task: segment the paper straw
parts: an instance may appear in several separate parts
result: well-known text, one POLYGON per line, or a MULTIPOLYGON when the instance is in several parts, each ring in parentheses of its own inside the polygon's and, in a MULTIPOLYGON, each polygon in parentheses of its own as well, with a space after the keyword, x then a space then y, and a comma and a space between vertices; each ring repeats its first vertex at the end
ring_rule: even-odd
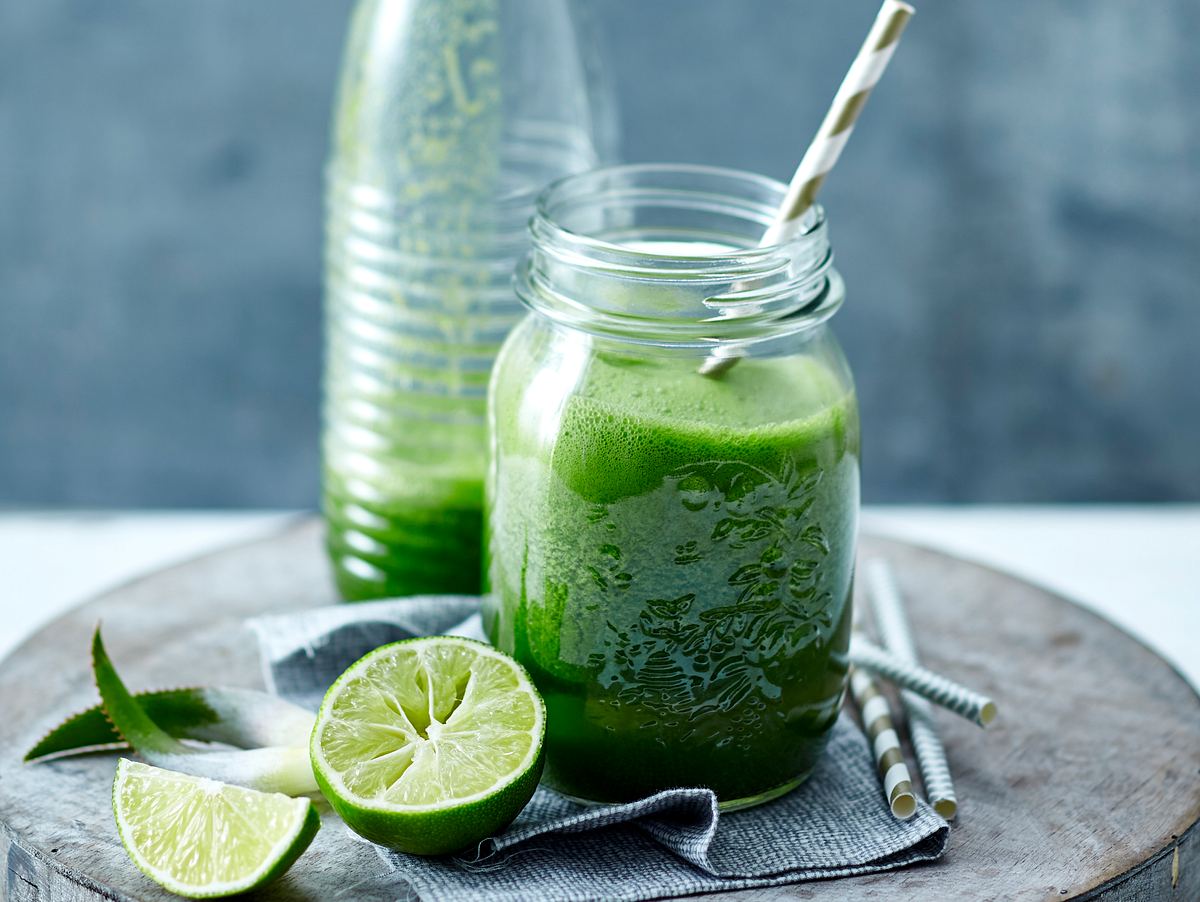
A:
POLYGON ((921 696, 981 726, 986 726, 996 717, 997 709, 992 700, 951 680, 917 665, 908 663, 857 635, 852 640, 849 658, 852 664, 870 670, 903 688, 909 689, 921 696))
POLYGON ((904 761, 898 735, 894 728, 887 702, 867 673, 854 667, 850 674, 851 692, 860 711, 864 730, 870 742, 879 775, 883 783, 884 795, 894 816, 901 820, 911 818, 916 810, 916 801, 909 771, 904 761))
POLYGON ((837 161, 872 90, 883 74, 898 44, 901 34, 915 10, 912 6, 899 0, 884 0, 873 25, 841 84, 817 133, 798 166, 775 220, 759 244, 764 246, 781 243, 793 237, 799 220, 812 204, 824 180, 837 161))
MULTIPOLYGON (((957 800, 944 746, 936 729, 930 703, 910 690, 901 689, 900 699, 905 712, 910 736, 927 798, 936 812, 948 821, 954 819, 957 809, 957 800)), ((872 606, 876 626, 884 646, 897 657, 911 664, 919 663, 903 601, 890 567, 884 560, 870 560, 862 566, 868 597, 872 606)))
MULTIPOLYGON (((803 215, 810 207, 826 177, 836 163, 850 136, 872 90, 883 74, 896 48, 902 32, 915 11, 912 6, 900 0, 884 0, 871 29, 836 93, 821 125, 798 165, 774 220, 759 242, 761 247, 785 242, 794 236, 803 215)), ((710 377, 719 375, 733 366, 739 358, 735 356, 714 356, 707 357, 698 372, 710 377)))

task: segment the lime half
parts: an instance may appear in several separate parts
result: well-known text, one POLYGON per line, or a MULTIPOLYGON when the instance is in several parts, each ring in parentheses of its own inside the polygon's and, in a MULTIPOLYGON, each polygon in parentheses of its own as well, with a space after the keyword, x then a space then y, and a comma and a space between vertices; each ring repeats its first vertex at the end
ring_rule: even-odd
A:
POLYGON ((320 825, 319 816, 311 801, 243 788, 122 759, 119 763, 113 789, 113 809, 119 833, 130 859, 150 878, 174 894, 195 898, 213 898, 241 893, 263 885, 281 875, 310 844, 320 825))
POLYGON ((440 636, 403 641, 376 649, 351 666, 329 689, 318 715, 311 743, 312 768, 327 799, 353 830, 373 842, 413 854, 431 855, 459 851, 505 827, 529 802, 542 772, 545 706, 524 669, 514 660, 487 645, 468 639, 440 636))

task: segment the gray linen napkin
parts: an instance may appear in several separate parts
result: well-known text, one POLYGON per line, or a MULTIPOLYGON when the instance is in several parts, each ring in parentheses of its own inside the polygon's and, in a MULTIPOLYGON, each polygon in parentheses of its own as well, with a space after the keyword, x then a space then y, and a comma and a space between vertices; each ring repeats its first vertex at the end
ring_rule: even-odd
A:
MULTIPOLYGON (((460 855, 429 859, 378 849, 381 857, 421 898, 465 902, 476 900, 639 900, 781 884, 886 870, 937 859, 944 852, 949 825, 921 801, 916 817, 906 822, 895 821, 886 805, 866 741, 848 716, 843 715, 815 772, 803 786, 779 800, 742 812, 718 814, 714 793, 704 788, 671 789, 628 804, 584 807, 541 787, 512 826, 460 855)), ((294 615, 263 617, 250 622, 258 637, 268 687, 283 696, 316 709, 326 689, 345 668, 378 645, 422 635, 451 633, 481 638, 477 597, 428 596, 315 609, 294 615)))

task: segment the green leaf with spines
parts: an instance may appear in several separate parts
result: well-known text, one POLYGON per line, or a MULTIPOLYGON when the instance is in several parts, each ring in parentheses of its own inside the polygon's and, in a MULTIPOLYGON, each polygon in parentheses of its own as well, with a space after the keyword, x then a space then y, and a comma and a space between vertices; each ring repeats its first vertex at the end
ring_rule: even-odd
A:
MULTIPOLYGON (((240 748, 252 748, 276 745, 304 745, 314 720, 311 712, 271 694, 257 690, 229 687, 180 687, 134 693, 134 697, 153 721, 173 738, 222 743, 240 748)), ((99 704, 70 716, 43 736, 23 757, 26 762, 91 752, 123 749, 129 747, 106 717, 99 704)))
POLYGON ((98 626, 92 644, 93 675, 102 700, 102 711, 120 735, 149 762, 158 767, 267 792, 275 792, 295 796, 318 791, 306 747, 284 746, 232 751, 199 749, 185 745, 158 726, 124 685, 105 650, 98 626))

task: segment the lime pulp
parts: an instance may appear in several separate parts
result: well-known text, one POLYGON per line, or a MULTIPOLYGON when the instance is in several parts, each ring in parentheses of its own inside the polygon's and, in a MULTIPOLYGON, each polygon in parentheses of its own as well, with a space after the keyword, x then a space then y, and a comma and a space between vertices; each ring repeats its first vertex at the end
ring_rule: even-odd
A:
POLYGON ((215 898, 241 893, 264 885, 282 874, 310 844, 320 825, 319 815, 310 800, 243 788, 123 759, 119 762, 113 788, 113 809, 120 837, 131 859, 149 877, 172 893, 193 898, 215 898))
POLYGON ((534 792, 542 771, 545 706, 524 669, 507 655, 474 640, 441 636, 403 641, 377 649, 350 667, 329 689, 318 715, 310 748, 314 773, 326 797, 351 828, 373 842, 415 854, 442 854, 463 849, 503 828, 519 813, 534 792))

